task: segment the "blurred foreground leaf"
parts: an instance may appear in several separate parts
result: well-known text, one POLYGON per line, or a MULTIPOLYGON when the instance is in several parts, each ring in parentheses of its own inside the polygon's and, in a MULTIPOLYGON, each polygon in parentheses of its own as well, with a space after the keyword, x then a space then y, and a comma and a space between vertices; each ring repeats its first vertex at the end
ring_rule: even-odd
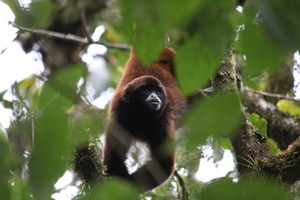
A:
POLYGON ((278 68, 283 60, 288 55, 288 51, 284 49, 277 43, 268 36, 264 30, 261 24, 258 24, 252 21, 255 20, 247 16, 243 17, 243 25, 240 34, 240 38, 237 42, 237 50, 246 56, 246 66, 243 70, 244 78, 244 82, 247 84, 251 84, 251 79, 257 76, 261 75, 265 72, 271 72, 278 68))
POLYGON ((29 165, 30 175, 30 180, 33 189, 34 195, 36 199, 49 199, 55 185, 54 184, 66 169, 70 162, 73 143, 71 139, 68 124, 68 119, 67 110, 69 109, 76 98, 76 90, 79 79, 83 74, 82 68, 72 67, 59 72, 49 79, 44 86, 40 96, 38 108, 36 115, 34 147, 29 165))
POLYGON ((288 195, 286 190, 281 186, 280 186, 273 181, 269 181, 261 178, 249 177, 241 177, 237 182, 233 182, 232 179, 224 178, 214 181, 203 188, 201 193, 199 199, 204 200, 219 200, 217 199, 224 200, 251 200, 255 199, 260 200, 265 200, 269 199, 276 200, 289 200, 288 195))
POLYGON ((178 55, 176 57, 176 73, 179 83, 185 95, 188 95, 194 92, 198 89, 206 86, 219 67, 221 59, 225 54, 226 50, 234 39, 235 35, 234 26, 231 19, 235 12, 233 1, 203 1, 202 9, 198 10, 195 17, 190 21, 189 28, 191 33, 185 37, 185 44, 177 48, 178 55))
POLYGON ((10 171, 12 166, 12 156, 11 154, 9 145, 5 136, 0 129, 0 132, 0 177, 0 199, 11 199, 11 193, 9 180, 10 180, 11 175, 10 171))
POLYGON ((123 23, 122 25, 128 38, 132 41, 134 49, 140 59, 147 65, 156 60, 164 47, 165 43, 166 34, 170 28, 179 24, 183 23, 197 11, 197 9, 201 7, 204 1, 192 0, 185 1, 175 0, 163 0, 165 1, 155 0, 150 1, 144 0, 123 0, 121 3, 121 10, 123 18, 123 23))
POLYGON ((86 191, 86 195, 83 197, 79 199, 82 200, 92 200, 97 199, 102 200, 119 200, 123 199, 134 200, 138 200, 139 193, 138 190, 129 183, 122 180, 107 180, 107 181, 94 185, 92 185, 90 189, 86 191))
POLYGON ((299 38, 300 32, 299 24, 300 18, 300 1, 296 0, 283 1, 265 0, 253 0, 253 3, 256 7, 258 12, 262 19, 262 23, 266 29, 268 34, 280 44, 287 49, 294 51, 299 50, 300 46, 300 36, 299 38))
POLYGON ((24 8, 20 5, 22 5, 19 1, 15 0, 5 0, 6 3, 10 8, 15 15, 16 17, 16 23, 21 26, 39 28, 46 27, 49 23, 50 22, 54 12, 54 8, 53 1, 51 0, 34 0, 29 4, 29 8, 24 8))
POLYGON ((207 138, 212 135, 230 137, 234 135, 234 131, 238 126, 240 122, 241 118, 240 105, 237 96, 233 95, 218 95, 197 104, 192 107, 185 120, 185 124, 190 130, 190 134, 188 138, 188 148, 193 148, 200 144, 204 144, 207 138))

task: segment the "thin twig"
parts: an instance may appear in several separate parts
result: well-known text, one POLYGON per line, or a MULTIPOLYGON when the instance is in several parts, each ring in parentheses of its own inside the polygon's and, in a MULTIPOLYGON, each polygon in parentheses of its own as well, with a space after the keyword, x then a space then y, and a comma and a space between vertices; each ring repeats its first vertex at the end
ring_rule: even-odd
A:
POLYGON ((17 25, 13 22, 9 22, 9 24, 23 32, 27 32, 31 33, 48 37, 58 38, 59 39, 71 41, 88 45, 89 44, 95 44, 102 45, 108 48, 122 50, 127 51, 131 49, 131 48, 129 45, 125 44, 114 44, 102 41, 90 41, 86 38, 81 37, 71 34, 65 34, 48 30, 38 29, 33 29, 27 28, 20 26, 17 25))
POLYGON ((9 46, 8 46, 3 49, 2 50, 0 53, 0 55, 6 52, 7 48, 8 49, 11 44, 9 44, 9 46))
POLYGON ((186 185, 183 179, 179 174, 177 171, 178 170, 175 170, 174 175, 177 179, 182 189, 182 200, 188 200, 188 193, 186 187, 186 185))
POLYGON ((82 0, 78 0, 78 8, 81 21, 82 25, 82 28, 85 35, 89 43, 92 43, 93 41, 93 40, 90 36, 87 23, 85 10, 82 0))
POLYGON ((268 92, 255 90, 248 87, 243 87, 242 90, 247 91, 258 94, 264 96, 280 99, 285 99, 293 101, 300 103, 300 99, 295 98, 279 94, 271 93, 268 92))

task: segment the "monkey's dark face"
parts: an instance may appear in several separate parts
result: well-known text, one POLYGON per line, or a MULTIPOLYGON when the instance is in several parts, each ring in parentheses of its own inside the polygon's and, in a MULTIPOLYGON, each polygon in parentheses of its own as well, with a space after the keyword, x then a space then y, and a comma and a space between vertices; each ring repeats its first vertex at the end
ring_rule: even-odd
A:
POLYGON ((151 117, 158 117, 163 111, 165 107, 166 101, 166 93, 163 86, 161 84, 156 78, 146 76, 141 79, 135 80, 128 84, 123 93, 122 98, 127 104, 133 112, 139 115, 151 117))
POLYGON ((152 111, 155 112, 159 112, 163 107, 165 103, 165 96, 164 92, 161 87, 160 87, 156 85, 146 84, 137 89, 135 93, 136 93, 136 100, 142 105, 140 106, 144 106, 146 110, 152 111))

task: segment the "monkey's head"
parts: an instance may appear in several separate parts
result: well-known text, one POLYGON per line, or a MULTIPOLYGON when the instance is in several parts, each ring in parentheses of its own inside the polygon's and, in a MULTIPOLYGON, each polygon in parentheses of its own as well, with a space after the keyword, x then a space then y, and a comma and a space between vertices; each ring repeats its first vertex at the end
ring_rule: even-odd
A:
POLYGON ((122 101, 131 109, 131 111, 138 115, 143 116, 151 117, 156 118, 154 117, 159 117, 165 108, 166 102, 167 97, 165 89, 161 82, 156 78, 152 76, 142 76, 135 79, 128 83, 124 89, 121 96, 122 101))

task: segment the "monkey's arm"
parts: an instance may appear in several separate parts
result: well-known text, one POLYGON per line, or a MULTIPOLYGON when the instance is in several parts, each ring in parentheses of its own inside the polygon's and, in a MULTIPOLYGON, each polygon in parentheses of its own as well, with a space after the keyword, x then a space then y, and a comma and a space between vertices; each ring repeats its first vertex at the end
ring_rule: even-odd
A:
POLYGON ((107 128, 107 132, 105 136, 105 140, 103 150, 103 162, 107 169, 107 174, 112 175, 120 177, 128 177, 128 172, 127 168, 125 164, 127 157, 126 155, 130 147, 132 139, 127 132, 114 122, 111 122, 107 128))
POLYGON ((153 189, 164 182, 166 180, 172 175, 174 171, 175 157, 175 148, 174 141, 168 141, 167 144, 161 145, 154 147, 150 147, 151 153, 151 160, 144 165, 135 172, 134 173, 130 175, 130 179, 136 183, 143 191, 145 191, 153 189))

